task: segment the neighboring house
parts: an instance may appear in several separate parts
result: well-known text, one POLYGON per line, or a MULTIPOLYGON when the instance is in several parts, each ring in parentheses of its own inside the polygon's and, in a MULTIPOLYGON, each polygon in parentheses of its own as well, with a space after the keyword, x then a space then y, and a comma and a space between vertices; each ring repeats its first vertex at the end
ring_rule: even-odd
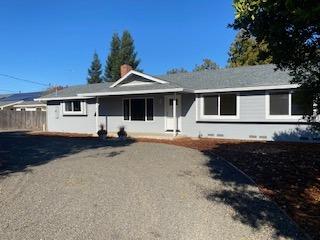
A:
POLYGON ((20 93, 12 94, 0 95, 0 110, 5 110, 26 111, 46 111, 46 104, 38 101, 34 101, 35 98, 40 98, 43 94, 43 92, 31 92, 29 93, 20 93))
MULTIPOLYGON (((285 71, 274 71, 275 65, 253 66, 187 73, 180 73, 155 77, 135 71, 124 72, 119 80, 113 83, 104 83, 87 85, 73 86, 37 99, 47 102, 47 131, 62 132, 89 133, 97 133, 100 124, 104 125, 109 132, 116 132, 119 126, 125 126, 129 134, 165 134, 195 137, 211 137, 237 139, 268 140, 319 140, 318 135, 313 135, 308 129, 309 123, 302 118, 304 112, 296 102, 295 90, 298 86, 290 83, 291 78, 285 71)), ((123 70, 129 66, 121 66, 123 70)))

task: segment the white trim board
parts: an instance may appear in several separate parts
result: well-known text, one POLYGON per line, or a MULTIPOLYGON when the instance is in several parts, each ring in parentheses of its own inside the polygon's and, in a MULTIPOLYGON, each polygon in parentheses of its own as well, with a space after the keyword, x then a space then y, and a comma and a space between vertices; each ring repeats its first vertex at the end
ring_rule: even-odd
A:
POLYGON ((78 94, 78 96, 90 97, 99 96, 104 96, 123 95, 128 95, 139 94, 143 94, 162 93, 178 92, 182 92, 185 90, 182 88, 174 88, 170 89, 163 89, 145 90, 126 91, 108 92, 88 93, 78 94))
POLYGON ((36 101, 46 101, 61 100, 74 100, 89 99, 94 97, 89 97, 77 96, 73 96, 71 97, 60 97, 44 98, 37 98, 33 100, 36 101))
POLYGON ((208 93, 229 92, 248 91, 265 90, 269 90, 286 89, 290 89, 297 88, 301 85, 297 84, 291 84, 287 85, 269 86, 245 87, 231 88, 213 89, 209 89, 195 90, 194 93, 208 93))
POLYGON ((144 78, 158 83, 164 84, 168 83, 168 82, 151 76, 134 70, 129 71, 126 75, 125 75, 110 86, 110 88, 112 88, 116 86, 126 79, 128 77, 133 74, 144 78))
POLYGON ((23 100, 21 101, 19 101, 11 103, 5 104, 7 105, 0 106, 0 109, 3 110, 3 108, 10 106, 12 106, 16 104, 19 104, 23 102, 23 100))

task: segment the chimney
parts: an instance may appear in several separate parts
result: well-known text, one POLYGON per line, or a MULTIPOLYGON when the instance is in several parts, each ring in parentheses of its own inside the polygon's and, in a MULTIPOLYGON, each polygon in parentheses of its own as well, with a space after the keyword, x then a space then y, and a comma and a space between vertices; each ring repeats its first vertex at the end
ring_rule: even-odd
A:
POLYGON ((120 68, 121 76, 122 77, 128 73, 128 72, 132 70, 132 67, 131 66, 127 64, 123 64, 123 66, 122 64, 120 68))

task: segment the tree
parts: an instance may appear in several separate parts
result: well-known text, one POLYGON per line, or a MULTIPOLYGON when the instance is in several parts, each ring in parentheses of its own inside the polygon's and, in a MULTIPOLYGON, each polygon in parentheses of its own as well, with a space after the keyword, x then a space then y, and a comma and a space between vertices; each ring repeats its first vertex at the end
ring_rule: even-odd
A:
POLYGON ((236 36, 236 37, 230 48, 229 52, 228 67, 236 67, 250 65, 268 64, 272 62, 272 57, 269 52, 267 43, 263 41, 258 44, 254 37, 250 36, 244 29, 241 29, 236 36))
POLYGON ((203 63, 200 65, 196 65, 194 69, 193 68, 193 72, 209 70, 215 70, 219 69, 218 63, 217 65, 214 61, 213 61, 209 59, 205 58, 207 59, 203 59, 203 63))
POLYGON ((101 74, 102 72, 101 68, 101 64, 97 53, 95 52, 93 56, 93 59, 90 68, 88 70, 88 74, 87 81, 89 84, 98 83, 102 82, 101 74))
POLYGON ((106 62, 104 78, 104 81, 116 81, 120 76, 120 68, 121 64, 120 57, 120 53, 121 41, 117 33, 115 33, 112 38, 110 49, 110 52, 107 58, 106 62))
POLYGON ((175 68, 168 70, 167 73, 168 74, 185 73, 188 72, 186 69, 182 68, 175 68))
POLYGON ((140 61, 141 60, 137 59, 137 53, 135 50, 134 40, 133 39, 131 35, 128 31, 124 31, 122 35, 121 41, 120 58, 121 65, 123 64, 127 64, 131 66, 133 69, 137 69, 138 65, 139 65, 140 61))
MULTIPOLYGON (((308 120, 316 120, 315 115, 320 114, 320 16, 320 0, 234 0, 234 5, 236 12, 234 23, 231 26, 235 29, 245 29, 251 35, 255 37, 258 43, 267 42, 271 56, 278 69, 287 70, 293 77, 292 83, 300 84, 300 89, 307 100, 311 95, 316 107, 316 114, 313 116, 308 116, 308 120)), ((319 126, 319 123, 314 125, 319 126)))
MULTIPOLYGON (((124 31, 122 35, 121 41, 117 33, 114 34, 111 42, 110 53, 107 58, 104 79, 106 81, 117 81, 120 77, 120 69, 121 65, 126 64, 130 65, 133 69, 137 69, 140 61, 137 57, 137 53, 135 49, 134 41, 131 35, 128 31, 124 31)), ((143 71, 140 68, 139 71, 143 71)))

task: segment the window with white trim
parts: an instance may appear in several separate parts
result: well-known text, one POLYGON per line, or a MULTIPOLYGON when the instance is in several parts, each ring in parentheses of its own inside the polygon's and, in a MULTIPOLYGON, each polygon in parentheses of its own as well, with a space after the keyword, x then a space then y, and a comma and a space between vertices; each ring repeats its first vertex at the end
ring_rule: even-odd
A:
POLYGON ((63 114, 66 115, 85 115, 86 113, 86 103, 84 101, 76 100, 69 100, 71 101, 67 101, 63 102, 63 114))
POLYGON ((204 118, 233 118, 238 117, 238 95, 233 93, 229 93, 227 94, 205 95, 201 97, 201 106, 201 116, 204 118))
POLYGON ((298 118, 304 115, 312 115, 313 109, 313 104, 314 103, 305 101, 301 102, 301 100, 298 92, 290 91, 275 91, 273 92, 269 92, 268 97, 269 97, 268 102, 268 116, 272 118, 273 117, 289 117, 298 118))
POLYGON ((126 121, 153 121, 154 119, 154 99, 152 98, 134 98, 130 99, 123 99, 123 119, 126 121))

